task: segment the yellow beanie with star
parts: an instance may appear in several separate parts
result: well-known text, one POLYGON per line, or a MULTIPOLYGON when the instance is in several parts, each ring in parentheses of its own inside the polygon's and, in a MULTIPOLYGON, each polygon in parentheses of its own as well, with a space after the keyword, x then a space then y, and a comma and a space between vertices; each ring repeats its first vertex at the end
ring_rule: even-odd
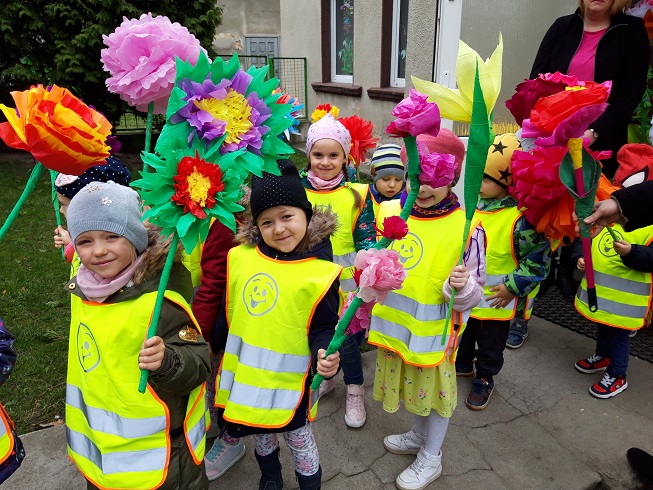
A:
POLYGON ((506 133, 501 135, 497 135, 489 148, 484 172, 484 176, 488 178, 503 188, 508 188, 512 183, 511 162, 511 158, 514 151, 521 148, 521 144, 514 133, 506 133))

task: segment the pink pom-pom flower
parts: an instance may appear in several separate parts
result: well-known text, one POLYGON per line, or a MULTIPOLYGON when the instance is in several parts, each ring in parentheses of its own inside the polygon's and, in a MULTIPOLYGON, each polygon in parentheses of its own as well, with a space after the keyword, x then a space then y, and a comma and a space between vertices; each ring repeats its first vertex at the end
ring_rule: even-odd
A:
MULTIPOLYGON (((375 303, 371 302, 367 303, 363 302, 361 306, 356 311, 345 331, 346 335, 350 335, 355 334, 361 331, 368 331, 370 324, 370 318, 372 309, 375 303)), ((356 294, 355 292, 349 292, 346 300, 341 310, 340 317, 341 319, 344 315, 356 294)))
POLYGON ((401 101, 393 110, 392 114, 396 119, 387 126, 386 133, 392 136, 397 137, 417 136, 421 134, 429 134, 436 137, 439 133, 441 120, 440 111, 436 103, 427 101, 428 96, 421 93, 414 89, 410 89, 409 96, 401 101))
POLYGON ((101 58, 103 69, 111 75, 105 82, 110 92, 119 94, 121 98, 139 110, 147 112, 149 103, 154 102, 154 113, 165 114, 169 97, 174 85, 176 71, 175 56, 194 65, 197 61, 200 51, 206 52, 200 45, 198 39, 179 23, 173 23, 165 16, 154 17, 150 13, 141 15, 139 19, 128 19, 124 17, 120 26, 109 36, 103 35, 104 42, 108 47, 101 50, 101 58))
POLYGON ((452 183, 454 178, 456 164, 454 155, 450 154, 431 153, 427 145, 418 141, 418 152, 420 159, 420 164, 421 172, 419 176, 420 183, 436 188, 448 185, 452 183))
POLYGON ((359 281, 359 291, 357 295, 365 302, 370 302, 375 301, 380 304, 383 304, 388 292, 392 290, 400 289, 407 275, 406 271, 400 261, 400 257, 397 251, 385 249, 373 249, 363 250, 359 251, 354 261, 354 267, 361 270, 359 281))

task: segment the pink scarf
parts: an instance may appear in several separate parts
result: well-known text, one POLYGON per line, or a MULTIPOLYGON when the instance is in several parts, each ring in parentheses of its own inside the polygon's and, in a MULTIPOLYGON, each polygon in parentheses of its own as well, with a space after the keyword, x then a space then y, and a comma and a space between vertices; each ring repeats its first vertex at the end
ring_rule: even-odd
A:
POLYGON ((344 173, 340 172, 337 176, 330 180, 324 180, 319 177, 310 169, 307 174, 307 178, 310 183, 315 190, 328 190, 333 189, 340 185, 340 184, 344 178, 344 173))
POLYGON ((81 263, 76 277, 78 286, 87 298, 89 300, 101 303, 105 301, 110 295, 116 292, 125 286, 132 280, 135 270, 142 262, 143 254, 130 265, 113 278, 106 279, 95 273, 89 270, 81 263))

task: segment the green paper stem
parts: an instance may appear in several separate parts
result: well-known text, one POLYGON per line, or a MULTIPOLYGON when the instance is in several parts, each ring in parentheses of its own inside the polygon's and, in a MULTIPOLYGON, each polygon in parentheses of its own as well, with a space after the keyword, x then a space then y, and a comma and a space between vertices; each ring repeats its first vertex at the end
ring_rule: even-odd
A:
POLYGON ((607 225, 606 224, 606 228, 609 233, 614 241, 618 241, 621 240, 616 234, 611 226, 607 225))
MULTIPOLYGON (((55 183, 57 172, 53 170, 50 170, 51 182, 51 190, 52 200, 54 208, 57 226, 60 227, 62 223, 61 218, 60 207, 57 196, 57 192, 55 188, 55 183)), ((63 260, 65 261, 65 257, 64 246, 61 246, 61 255, 63 260)))
POLYGON ((34 189, 41 174, 45 167, 39 162, 37 162, 33 169, 23 192, 4 223, 0 229, 0 240, 2 240, 8 230, 15 220, 20 210, 27 199, 34 189))
MULTIPOLYGON (((416 137, 412 136, 404 137, 404 142, 407 150, 408 162, 408 177, 411 182, 411 189, 404 205, 399 216, 406 222, 419 192, 419 177, 420 169, 419 156, 416 141, 416 137)), ((326 351, 326 357, 334 353, 340 348, 346 337, 345 332, 356 312, 364 302, 356 295, 338 323, 333 338, 326 351)), ((311 390, 317 391, 324 377, 317 372, 311 384, 311 390)), ((375 244, 373 248, 380 249, 385 248, 394 241, 384 237, 375 244)))
MULTIPOLYGON (((156 335, 157 328, 161 309, 164 298, 164 294, 166 289, 179 242, 179 235, 175 232, 172 239, 169 250, 159 284, 158 290, 151 321, 147 333, 147 339, 156 335)), ((141 393, 145 393, 149 371, 142 368, 138 390, 141 393)))
MULTIPOLYGON (((144 149, 145 153, 150 153, 151 151, 152 124, 153 115, 154 107, 154 102, 149 102, 146 122, 145 145, 144 149)), ((148 171, 148 164, 144 161, 143 171, 146 172, 148 171)))

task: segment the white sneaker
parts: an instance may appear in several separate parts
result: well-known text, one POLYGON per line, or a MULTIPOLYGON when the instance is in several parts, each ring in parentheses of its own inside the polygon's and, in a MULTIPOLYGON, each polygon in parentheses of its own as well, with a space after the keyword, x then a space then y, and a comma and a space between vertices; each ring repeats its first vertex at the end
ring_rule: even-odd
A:
POLYGON ((204 459, 205 465, 205 470, 208 480, 212 481, 217 479, 223 475, 245 455, 246 448, 241 438, 236 445, 227 444, 221 438, 217 438, 204 459))
POLYGON ((363 385, 352 385, 346 385, 347 391, 346 398, 345 421, 347 426, 354 428, 358 428, 364 425, 366 421, 366 413, 364 405, 364 396, 365 390, 363 385))
POLYGON ((397 477, 396 482, 396 486, 402 490, 422 490, 441 475, 442 471, 441 459, 442 455, 441 451, 437 456, 430 455, 421 448, 414 462, 397 477))
POLYGON ((390 435, 384 438, 383 442, 386 449, 393 454, 417 454, 424 445, 425 443, 425 438, 415 432, 412 429, 406 433, 395 435, 390 435))

